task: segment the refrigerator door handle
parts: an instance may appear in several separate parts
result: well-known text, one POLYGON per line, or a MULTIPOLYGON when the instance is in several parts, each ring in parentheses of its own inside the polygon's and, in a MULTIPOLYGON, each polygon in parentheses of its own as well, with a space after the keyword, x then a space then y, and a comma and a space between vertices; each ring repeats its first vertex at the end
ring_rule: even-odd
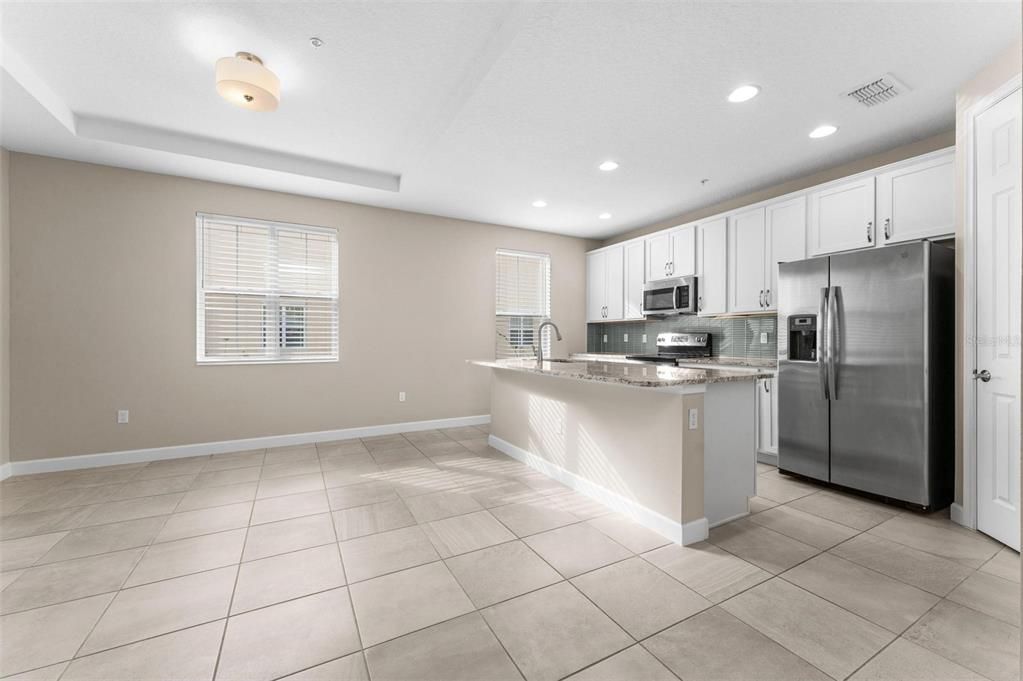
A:
POLYGON ((820 289, 820 295, 818 313, 818 320, 816 336, 818 379, 820 391, 821 399, 827 401, 829 397, 827 374, 827 368, 826 329, 826 324, 825 320, 828 298, 828 288, 825 287, 820 289))
POLYGON ((832 286, 828 297, 827 334, 828 347, 827 352, 828 384, 830 399, 839 400, 838 381, 838 364, 840 357, 840 344, 841 330, 838 320, 839 311, 838 309, 841 287, 832 286))

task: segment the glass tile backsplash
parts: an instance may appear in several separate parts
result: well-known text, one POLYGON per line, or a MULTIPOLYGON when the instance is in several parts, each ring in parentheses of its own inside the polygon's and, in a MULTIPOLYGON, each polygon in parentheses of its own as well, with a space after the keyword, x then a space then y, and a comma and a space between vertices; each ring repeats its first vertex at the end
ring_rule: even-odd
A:
POLYGON ((598 352, 636 354, 656 354, 656 337, 659 332, 709 332, 712 336, 712 355, 735 358, 777 359, 776 316, 762 316, 742 318, 714 318, 691 315, 681 315, 662 319, 631 322, 601 323, 588 324, 587 343, 587 352, 598 352))

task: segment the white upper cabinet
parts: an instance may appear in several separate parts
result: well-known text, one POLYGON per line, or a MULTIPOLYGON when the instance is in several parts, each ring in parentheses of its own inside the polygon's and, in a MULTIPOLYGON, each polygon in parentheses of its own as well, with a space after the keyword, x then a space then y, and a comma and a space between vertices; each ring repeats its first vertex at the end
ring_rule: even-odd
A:
POLYGON ((624 273, 623 248, 620 244, 587 254, 587 301, 586 308, 588 321, 595 322, 622 320, 624 312, 624 273))
POLYGON ((806 235, 807 229, 806 196, 799 196, 793 199, 783 201, 766 206, 766 228, 765 241, 766 245, 765 264, 767 274, 765 298, 765 309, 777 310, 778 270, 778 263, 802 260, 806 257, 806 235))
POLYGON ((954 234, 954 154, 949 153, 915 164, 898 168, 877 176, 877 194, 876 213, 880 245, 954 234))
POLYGON ((727 253, 726 248, 727 221, 724 217, 697 225, 697 306, 700 314, 720 314, 727 311, 727 253))
POLYGON ((695 225, 688 225, 656 233, 644 239, 646 264, 646 281, 653 281, 673 277, 689 276, 695 274, 696 249, 695 242, 695 225))
POLYGON ((646 281, 653 281, 669 277, 669 266, 672 258, 671 237, 669 232, 665 231, 657 233, 645 238, 646 281))
POLYGON ((624 244, 624 280, 625 284, 624 311, 623 319, 643 319, 642 307, 643 303, 643 291, 645 282, 644 243, 641 239, 624 244))
POLYGON ((728 257, 727 268, 728 272, 727 311, 736 313, 745 312, 759 312, 765 309, 765 264, 766 260, 765 217, 765 209, 763 207, 734 214, 728 220, 728 257))
POLYGON ((810 193, 809 249, 812 256, 871 247, 876 241, 875 208, 875 180, 873 175, 826 187, 810 193))

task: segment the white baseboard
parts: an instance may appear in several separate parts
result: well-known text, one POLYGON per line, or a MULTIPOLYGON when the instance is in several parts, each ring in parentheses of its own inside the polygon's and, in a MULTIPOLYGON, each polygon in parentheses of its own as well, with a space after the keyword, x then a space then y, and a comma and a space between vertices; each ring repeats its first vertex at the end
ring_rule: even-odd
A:
POLYGON ((544 474, 630 518, 647 528, 676 543, 686 545, 706 540, 709 532, 707 518, 702 518, 682 524, 675 521, 618 494, 573 473, 543 458, 493 435, 489 435, 489 442, 492 447, 544 474))
POLYGON ((408 432, 488 424, 490 415, 480 415, 409 422, 312 432, 152 448, 23 461, 13 461, 0 467, 0 479, 16 475, 84 469, 105 466, 218 454, 274 447, 281 447, 408 432))
POLYGON ((977 529, 974 521, 970 518, 961 504, 957 503, 953 503, 950 507, 950 520, 967 528, 975 530, 977 529))
POLYGON ((757 462, 763 463, 777 467, 778 465, 778 454, 776 453, 758 451, 756 457, 757 462))

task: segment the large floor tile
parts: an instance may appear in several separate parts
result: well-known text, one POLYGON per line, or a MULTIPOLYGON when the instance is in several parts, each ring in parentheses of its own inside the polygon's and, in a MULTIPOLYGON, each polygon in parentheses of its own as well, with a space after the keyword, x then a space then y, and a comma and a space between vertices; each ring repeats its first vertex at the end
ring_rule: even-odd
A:
POLYGON ((687 546, 671 544, 646 553, 642 557, 712 602, 718 603, 770 578, 771 574, 709 543, 703 542, 687 546))
POLYGON ((997 576, 1020 584, 1021 574, 1020 554, 1010 548, 1006 547, 999 551, 999 552, 979 569, 983 572, 997 576))
POLYGON ((610 513, 586 521, 590 525, 596 528, 618 543, 637 554, 646 552, 670 543, 670 540, 622 515, 614 513, 610 513))
POLYGON ((978 571, 966 579, 947 596, 948 600, 967 606, 1015 626, 1020 626, 1020 584, 983 572, 978 571))
POLYGON ((595 664, 569 677, 566 681, 677 681, 677 677, 641 645, 636 645, 595 664))
POLYGON ((282 681, 370 681, 369 675, 362 652, 357 652, 282 678, 282 681))
POLYGON ((45 606, 99 594, 117 591, 131 572, 144 550, 140 548, 44 565, 27 569, 11 584, 0 593, 0 610, 3 614, 45 606))
POLYGON ((756 491, 757 496, 768 499, 777 503, 786 503, 819 491, 819 487, 791 478, 779 475, 765 474, 757 476, 756 491))
POLYGON ((340 487, 336 487, 326 490, 331 510, 339 510, 379 503, 392 501, 396 501, 398 497, 392 485, 383 481, 371 481, 340 487))
POLYGON ((515 536, 486 510, 429 522, 421 527, 435 547, 442 558, 446 558, 514 540, 515 536))
POLYGON ((237 571, 236 567, 228 567, 123 590, 119 592, 82 647, 82 654, 89 654, 199 624, 226 617, 237 571))
POLYGON ((373 681, 406 681, 412 679, 427 681, 520 681, 521 677, 512 661, 479 613, 471 613, 452 620, 409 634, 368 649, 364 655, 373 681))
POLYGON ((145 546, 151 542, 166 522, 168 516, 158 516, 72 530, 40 558, 37 564, 54 562, 145 546))
POLYGON ((72 658, 113 598, 113 594, 104 594, 61 604, 26 611, 0 617, 0 675, 13 674, 49 665, 72 658))
POLYGON ((481 612, 528 681, 555 681, 631 645, 634 640, 581 594, 570 583, 563 582, 491 607, 481 612))
POLYGON ((315 473, 268 479, 262 479, 259 483, 256 498, 260 499, 325 489, 323 473, 317 472, 315 473))
POLYGON ((135 519, 171 514, 183 498, 184 492, 164 495, 104 503, 91 508, 92 512, 83 520, 82 525, 96 525, 112 523, 135 519))
POLYGON ((168 494, 187 491, 192 485, 195 479, 196 475, 186 475, 148 480, 134 481, 118 486, 117 492, 111 495, 110 500, 122 500, 168 494))
POLYGON ((375 452, 406 448, 411 446, 411 442, 406 439, 400 434, 393 434, 391 435, 385 435, 362 438, 363 445, 371 452, 375 452))
POLYGON ((690 681, 830 681, 828 676, 804 660, 753 628, 719 608, 715 607, 686 620, 642 643, 679 677, 690 681))
POLYGON ((958 563, 866 533, 858 536, 831 549, 831 553, 940 596, 945 596, 973 571, 958 563))
POLYGON ((201 472, 210 460, 210 456, 198 456, 185 458, 157 461, 149 463, 134 476, 133 480, 145 480, 194 474, 201 472))
MULTIPOLYGON (((480 480, 475 484, 465 489, 479 503, 486 508, 516 504, 529 504, 542 499, 544 495, 520 482, 500 479, 496 480, 480 480)), ((564 524, 577 520, 573 516, 573 520, 567 520, 564 524)), ((528 509, 524 510, 517 509, 524 515, 528 509)), ((554 525, 543 529, 551 529, 559 525, 554 525)))
POLYGON ((435 562, 351 585, 350 590, 363 645, 369 647, 472 611, 474 606, 442 562, 435 562))
POLYGON ((471 496, 463 492, 446 492, 441 492, 410 497, 405 502, 412 514, 419 524, 482 510, 482 506, 471 496))
POLYGON ((335 511, 333 515, 337 535, 340 540, 346 540, 386 531, 415 525, 415 520, 404 504, 400 499, 378 503, 335 511))
POLYGON ((567 578, 628 558, 632 555, 629 550, 615 542, 602 532, 585 523, 579 523, 527 537, 523 540, 546 561, 567 578))
POLYGON ((235 468, 224 470, 217 470, 205 472, 198 475, 193 484, 193 489, 199 489, 211 487, 257 482, 261 474, 261 467, 251 467, 235 468))
POLYGON ((344 587, 230 617, 228 622, 216 678, 220 681, 268 681, 358 651, 360 644, 349 595, 344 587))
POLYGON ((340 547, 349 581, 356 582, 438 560, 441 558, 427 536, 418 526, 413 526, 367 536, 341 542, 340 547))
POLYGON ((292 476, 316 474, 321 473, 320 464, 318 457, 310 457, 310 458, 298 461, 289 461, 264 465, 261 470, 260 479, 265 480, 292 476))
POLYGON ((782 574, 783 578, 876 624, 896 633, 901 633, 940 600, 934 595, 859 565, 830 554, 822 554, 782 574))
POLYGON ((859 531, 832 521, 783 505, 761 512, 750 517, 751 522, 768 528, 819 549, 827 549, 856 535, 859 531))
POLYGON ((899 515, 871 529, 870 533, 962 564, 975 569, 980 567, 997 553, 1001 547, 997 542, 979 533, 957 526, 934 523, 906 515, 899 515))
POLYGON ((180 512, 254 501, 257 485, 256 481, 238 484, 212 487, 192 490, 187 493, 175 511, 180 512))
POLYGON ((265 456, 264 450, 252 450, 254 451, 221 454, 213 455, 205 465, 201 471, 205 472, 227 470, 240 468, 259 467, 263 464, 265 456))
POLYGON ((731 553, 770 572, 777 574, 819 553, 820 549, 774 531, 747 519, 742 519, 713 529, 710 533, 709 541, 731 553))
POLYGON ((87 506, 9 515, 0 518, 0 540, 4 541, 28 536, 52 533, 77 528, 95 510, 95 506, 87 506))
POLYGON ((572 580, 576 587, 637 640, 645 638, 712 606, 710 602, 640 557, 634 557, 580 576, 572 580))
POLYGON ((24 568, 31 566, 69 534, 66 531, 7 540, 0 542, 0 572, 24 568))
POLYGON ((206 570, 228 566, 240 562, 246 535, 246 529, 237 529, 220 533, 200 536, 152 545, 147 550, 145 554, 125 584, 126 588, 206 570))
POLYGON ((251 524, 259 524, 326 512, 330 511, 325 490, 313 490, 315 491, 258 500, 254 503, 251 524))
MULTIPOLYGON (((129 494, 125 496, 119 496, 118 492, 125 487, 124 482, 119 484, 76 488, 59 488, 41 495, 28 498, 19 509, 18 513, 26 513, 69 508, 73 507, 97 504, 120 499, 132 498, 138 496, 148 496, 144 494, 129 494)), ((162 493, 158 491, 151 494, 157 494, 162 493)))
POLYGON ((11 676, 5 676, 3 681, 58 681, 70 662, 65 661, 56 664, 32 670, 11 676))
POLYGON ((907 632, 905 638, 936 653, 995 681, 1013 681, 1018 680, 1020 629, 984 614, 948 601, 942 601, 907 632))
POLYGON ((345 576, 337 546, 331 543, 323 546, 302 550, 245 563, 240 568, 231 609, 234 614, 345 585, 345 576))
POLYGON ((247 561, 335 542, 336 538, 330 515, 320 514, 249 527, 242 560, 247 561))
POLYGON ((520 541, 513 541, 451 558, 445 562, 478 609, 561 581, 561 575, 535 554, 530 548, 520 541))
POLYGON ((212 681, 216 664, 225 622, 221 620, 153 638, 74 660, 61 678, 65 681, 113 681, 117 680, 176 681, 187 679, 191 681, 212 681))
POLYGON ((248 526, 253 505, 252 501, 235 504, 175 513, 168 518, 154 541, 158 543, 225 531, 233 529, 244 528, 248 526))
POLYGON ((898 509, 872 501, 829 490, 823 490, 815 494, 809 495, 790 502, 788 506, 858 530, 865 531, 897 515, 898 509))
POLYGON ((370 459, 370 461, 356 466, 345 466, 341 468, 328 468, 324 465, 322 475, 325 485, 329 489, 379 480, 384 477, 380 467, 370 459))
POLYGON ((836 679, 844 679, 896 637, 892 633, 781 579, 772 579, 725 602, 721 607, 836 679))
POLYGON ((945 658, 900 637, 866 664, 851 677, 849 681, 986 681, 985 678, 945 658))

